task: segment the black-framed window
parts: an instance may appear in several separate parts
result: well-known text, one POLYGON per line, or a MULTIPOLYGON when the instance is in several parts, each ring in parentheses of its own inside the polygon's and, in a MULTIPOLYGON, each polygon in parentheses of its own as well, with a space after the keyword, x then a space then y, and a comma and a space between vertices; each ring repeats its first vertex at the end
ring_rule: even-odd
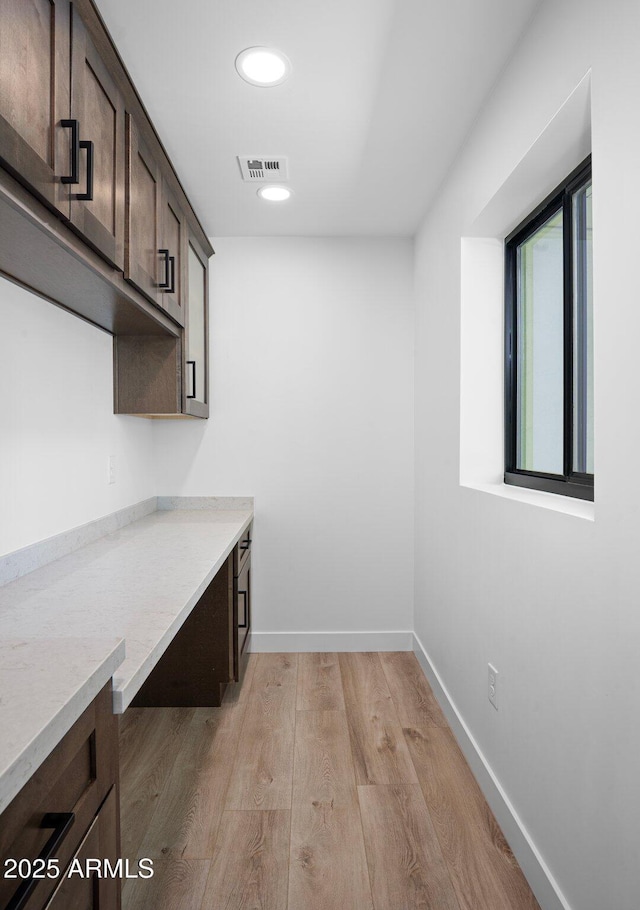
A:
POLYGON ((505 239, 506 282, 505 383, 505 483, 591 500, 594 495, 592 224, 592 193, 590 156, 505 239))

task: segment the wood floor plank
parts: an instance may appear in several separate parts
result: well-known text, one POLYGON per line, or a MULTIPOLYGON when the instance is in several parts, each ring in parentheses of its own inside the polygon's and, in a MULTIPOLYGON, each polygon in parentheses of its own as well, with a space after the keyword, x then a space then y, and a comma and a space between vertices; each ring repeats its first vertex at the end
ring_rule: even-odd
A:
POLYGON ((419 785, 390 786, 377 785, 358 787, 374 907, 378 910, 459 910, 457 898, 419 785))
POLYGON ((210 868, 210 861, 187 861, 174 857, 154 862, 154 878, 128 880, 123 888, 122 895, 122 910, 200 910, 203 896, 210 868))
POLYGON ((196 709, 188 708, 129 708, 125 714, 126 721, 122 724, 120 742, 121 853, 123 857, 133 859, 137 858, 140 844, 155 812, 156 806, 181 748, 183 737, 196 709))
POLYGON ((297 654, 258 654, 238 747, 237 758, 229 786, 225 808, 230 810, 275 809, 290 809, 293 768, 297 667, 297 654))
POLYGON ((445 728, 449 725, 413 652, 382 652, 379 656, 401 725, 422 724, 433 725, 445 728))
POLYGON ((202 708, 196 709, 167 782, 157 802, 156 810, 139 849, 140 855, 153 858, 172 854, 185 859, 207 859, 213 856, 218 829, 230 778, 233 772, 235 756, 247 702, 226 703, 222 708, 202 708))
POLYGON ((456 892, 461 910, 539 910, 539 906, 476 782, 450 730, 425 725, 405 728, 405 734, 426 803, 429 809, 456 892))
POLYGON ((417 784, 417 777, 411 761, 393 701, 388 688, 385 675, 377 653, 341 653, 339 656, 356 778, 358 785, 379 784, 417 784))
POLYGON ((202 903, 202 910, 286 910, 289 854, 290 812, 283 810, 226 811, 223 817, 217 846, 202 903))
POLYGON ((153 713, 145 709, 129 707, 119 718, 119 731, 120 771, 122 776, 129 778, 131 764, 138 764, 138 754, 142 744, 148 737, 149 731, 153 730, 156 725, 153 713))
POLYGON ((251 655, 243 687, 230 688, 221 709, 128 709, 121 722, 122 855, 132 859, 151 854, 157 871, 153 879, 124 881, 123 910, 418 910, 540 910, 448 727, 442 723, 409 655, 341 654, 339 660, 345 710, 308 710, 307 705, 333 703, 336 679, 333 655, 251 655))
POLYGON ((337 654, 333 653, 301 653, 298 658, 298 680, 297 711, 345 710, 345 706, 339 662, 337 654))
POLYGON ((294 781, 291 823, 291 842, 289 884, 289 907, 307 910, 345 910, 349 908, 372 910, 372 902, 347 721, 344 711, 306 711, 297 713, 296 724, 294 781))

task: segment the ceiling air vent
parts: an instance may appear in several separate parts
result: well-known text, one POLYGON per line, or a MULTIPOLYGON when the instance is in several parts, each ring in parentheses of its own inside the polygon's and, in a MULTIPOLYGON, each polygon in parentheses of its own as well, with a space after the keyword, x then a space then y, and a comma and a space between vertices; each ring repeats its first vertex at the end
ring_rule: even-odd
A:
POLYGON ((288 179, 288 161, 286 157, 260 156, 237 156, 243 180, 250 182, 262 182, 265 180, 274 180, 279 181, 288 179))

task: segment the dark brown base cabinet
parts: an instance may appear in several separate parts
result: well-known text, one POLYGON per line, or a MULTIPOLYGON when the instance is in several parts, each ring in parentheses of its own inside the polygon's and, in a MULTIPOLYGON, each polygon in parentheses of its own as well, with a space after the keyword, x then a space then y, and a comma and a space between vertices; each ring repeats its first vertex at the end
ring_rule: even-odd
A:
POLYGON ((196 707, 219 706, 227 685, 233 680, 232 651, 233 587, 233 558, 231 554, 206 589, 132 702, 133 707, 196 707))
POLYGON ((250 565, 251 529, 250 527, 206 589, 158 663, 131 703, 135 707, 192 707, 219 706, 229 684, 242 682, 249 654, 251 605, 250 565))
POLYGON ((252 526, 250 526, 237 546, 234 551, 234 677, 237 682, 241 682, 247 667, 251 634, 251 558, 252 526))
POLYGON ((208 261, 214 252, 92 0, 4 0, 0 5, 0 274, 114 334, 114 412, 147 417, 208 417, 208 346, 207 323, 208 261))
POLYGON ((4 874, 0 879, 0 907, 9 910, 70 910, 77 907, 83 910, 120 910, 120 878, 74 875, 68 878, 64 875, 75 858, 86 869, 85 859, 108 859, 113 868, 120 853, 118 762, 118 719, 112 712, 112 694, 110 681, 0 816, 0 860, 4 874), (62 838, 50 857, 59 861, 60 877, 53 879, 6 879, 7 859, 32 861, 41 856, 57 829, 62 838))

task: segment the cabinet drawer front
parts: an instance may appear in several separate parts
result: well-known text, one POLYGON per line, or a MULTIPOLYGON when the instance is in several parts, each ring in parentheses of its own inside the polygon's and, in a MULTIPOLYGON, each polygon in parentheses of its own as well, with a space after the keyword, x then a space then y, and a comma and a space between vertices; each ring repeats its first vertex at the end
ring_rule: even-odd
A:
POLYGON ((252 538, 252 525, 251 523, 234 549, 234 575, 238 576, 242 570, 245 562, 250 557, 252 538))
MULTIPOLYGON (((51 826, 43 827, 47 815, 73 813, 73 823, 51 857, 59 861, 60 870, 65 868, 117 776, 117 721, 112 712, 110 683, 78 720, 0 817, 0 860, 4 871, 6 858, 25 859, 31 862, 40 856, 55 830, 51 826)), ((24 909, 39 910, 55 888, 57 880, 44 878, 38 881, 24 909)), ((4 907, 21 885, 21 880, 2 878, 0 882, 0 907, 4 907)))

